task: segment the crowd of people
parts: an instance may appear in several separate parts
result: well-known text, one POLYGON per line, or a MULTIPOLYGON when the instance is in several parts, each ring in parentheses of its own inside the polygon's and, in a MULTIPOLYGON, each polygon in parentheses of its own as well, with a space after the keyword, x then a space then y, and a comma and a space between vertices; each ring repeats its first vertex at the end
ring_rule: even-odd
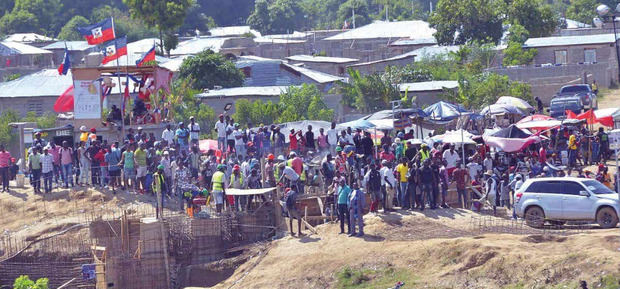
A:
MULTIPOLYGON (((393 211, 396 207, 402 210, 418 210, 448 208, 450 204, 477 211, 487 202, 495 212, 497 207, 512 207, 515 193, 527 178, 572 175, 594 178, 613 189, 613 181, 604 162, 611 156, 608 136, 602 128, 596 133, 590 133, 584 125, 546 131, 544 140, 516 153, 505 153, 493 150, 481 140, 475 145, 458 145, 436 142, 429 136, 423 139, 415 139, 413 130, 387 132, 379 139, 373 139, 370 132, 351 128, 339 129, 334 122, 328 130, 320 128, 316 135, 311 125, 304 130, 290 129, 287 137, 278 125, 243 128, 230 117, 221 114, 214 127, 217 136, 218 150, 200 151, 198 144, 202 129, 192 116, 188 123, 169 124, 159 137, 145 133, 140 126, 135 133, 131 128, 122 141, 111 143, 97 136, 97 129, 81 128, 80 141, 74 146, 67 140, 59 145, 41 138, 41 134, 36 134, 26 162, 26 170, 35 193, 51 193, 54 184, 59 187, 93 187, 108 188, 115 194, 118 190, 132 193, 157 195, 162 208, 166 199, 177 197, 181 207, 193 207, 192 201, 196 196, 209 197, 207 202, 215 204, 215 212, 251 210, 254 203, 273 201, 267 195, 227 196, 227 189, 252 189, 281 187, 283 194, 278 197, 289 216, 300 218, 300 214, 295 205, 297 196, 309 192, 312 186, 327 195, 328 213, 339 216, 341 233, 359 236, 364 234, 361 218, 366 208, 373 213, 393 211), (580 168, 595 163, 596 172, 580 168), (456 191, 457 201, 449 199, 449 191, 456 191)), ((8 179, 15 175, 16 160, 0 144, 0 175, 4 191, 8 190, 8 179)))

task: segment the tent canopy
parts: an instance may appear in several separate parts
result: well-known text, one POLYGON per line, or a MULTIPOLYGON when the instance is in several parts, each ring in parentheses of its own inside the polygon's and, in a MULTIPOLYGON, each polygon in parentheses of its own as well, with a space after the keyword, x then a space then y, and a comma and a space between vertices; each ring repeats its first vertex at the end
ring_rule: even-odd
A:
POLYGON ((524 113, 518 108, 513 105, 509 104, 494 104, 486 106, 485 106, 481 112, 482 115, 492 115, 513 114, 518 114, 523 115, 524 113))
POLYGON ((526 138, 532 135, 531 134, 531 133, 520 128, 513 124, 506 128, 500 130, 491 134, 491 136, 505 138, 526 138))
POLYGON ((454 144, 475 144, 476 142, 472 139, 474 135, 467 131, 462 129, 452 131, 448 131, 441 135, 434 136, 431 138, 434 142, 438 142, 454 144))
POLYGON ((499 97, 495 104, 504 104, 511 105, 523 111, 529 111, 533 110, 533 108, 529 103, 522 99, 510 96, 501 96, 503 97, 499 97))
POLYGON ((459 105, 449 103, 442 101, 438 101, 440 102, 435 103, 424 109, 424 112, 429 116, 430 120, 437 121, 448 121, 457 118, 462 115, 470 113, 466 109, 459 105))
MULTIPOLYGON (((394 119, 394 114, 392 110, 382 110, 369 115, 365 117, 364 118, 364 119, 369 120, 394 119)), ((412 117, 427 117, 428 115, 422 109, 418 108, 408 108, 406 109, 398 109, 394 111, 397 113, 401 113, 407 116, 412 117)))
POLYGON ((374 128, 375 126, 373 123, 365 119, 359 119, 357 120, 356 120, 339 124, 338 125, 339 128, 344 129, 350 127, 353 129, 359 129, 366 130, 364 129, 374 128))
POLYGON ((538 114, 533 115, 527 116, 517 122, 518 124, 523 123, 534 121, 540 121, 549 120, 553 120, 554 118, 550 116, 538 114))

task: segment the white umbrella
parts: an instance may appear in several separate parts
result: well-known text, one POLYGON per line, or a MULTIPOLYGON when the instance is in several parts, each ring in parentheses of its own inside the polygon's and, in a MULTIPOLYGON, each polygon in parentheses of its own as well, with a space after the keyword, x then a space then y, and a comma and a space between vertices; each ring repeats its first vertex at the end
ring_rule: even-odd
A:
POLYGON ((503 97, 499 97, 495 104, 506 104, 514 106, 524 111, 528 111, 533 110, 533 108, 529 103, 522 99, 510 96, 501 96, 503 97))

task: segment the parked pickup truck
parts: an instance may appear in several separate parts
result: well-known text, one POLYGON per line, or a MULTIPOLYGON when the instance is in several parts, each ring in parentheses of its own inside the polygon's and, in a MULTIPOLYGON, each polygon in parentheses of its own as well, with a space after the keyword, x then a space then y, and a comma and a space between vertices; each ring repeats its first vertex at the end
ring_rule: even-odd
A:
POLYGON ((572 96, 580 96, 584 108, 592 108, 597 109, 598 107, 596 94, 593 92, 589 84, 577 84, 573 85, 567 85, 562 87, 558 93, 554 98, 564 98, 572 96))

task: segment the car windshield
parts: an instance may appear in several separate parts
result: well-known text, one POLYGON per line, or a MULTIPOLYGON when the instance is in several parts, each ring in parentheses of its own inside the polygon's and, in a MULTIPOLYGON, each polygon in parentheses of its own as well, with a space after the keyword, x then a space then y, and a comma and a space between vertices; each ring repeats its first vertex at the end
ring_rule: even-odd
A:
POLYGON ((574 93, 585 92, 589 92, 589 90, 587 86, 582 85, 580 86, 573 86, 565 87, 561 89, 561 93, 574 93))
POLYGON ((587 181, 583 181, 583 183, 589 190, 595 194, 613 194, 616 192, 614 192, 604 185, 599 182, 595 180, 585 180, 587 181))

